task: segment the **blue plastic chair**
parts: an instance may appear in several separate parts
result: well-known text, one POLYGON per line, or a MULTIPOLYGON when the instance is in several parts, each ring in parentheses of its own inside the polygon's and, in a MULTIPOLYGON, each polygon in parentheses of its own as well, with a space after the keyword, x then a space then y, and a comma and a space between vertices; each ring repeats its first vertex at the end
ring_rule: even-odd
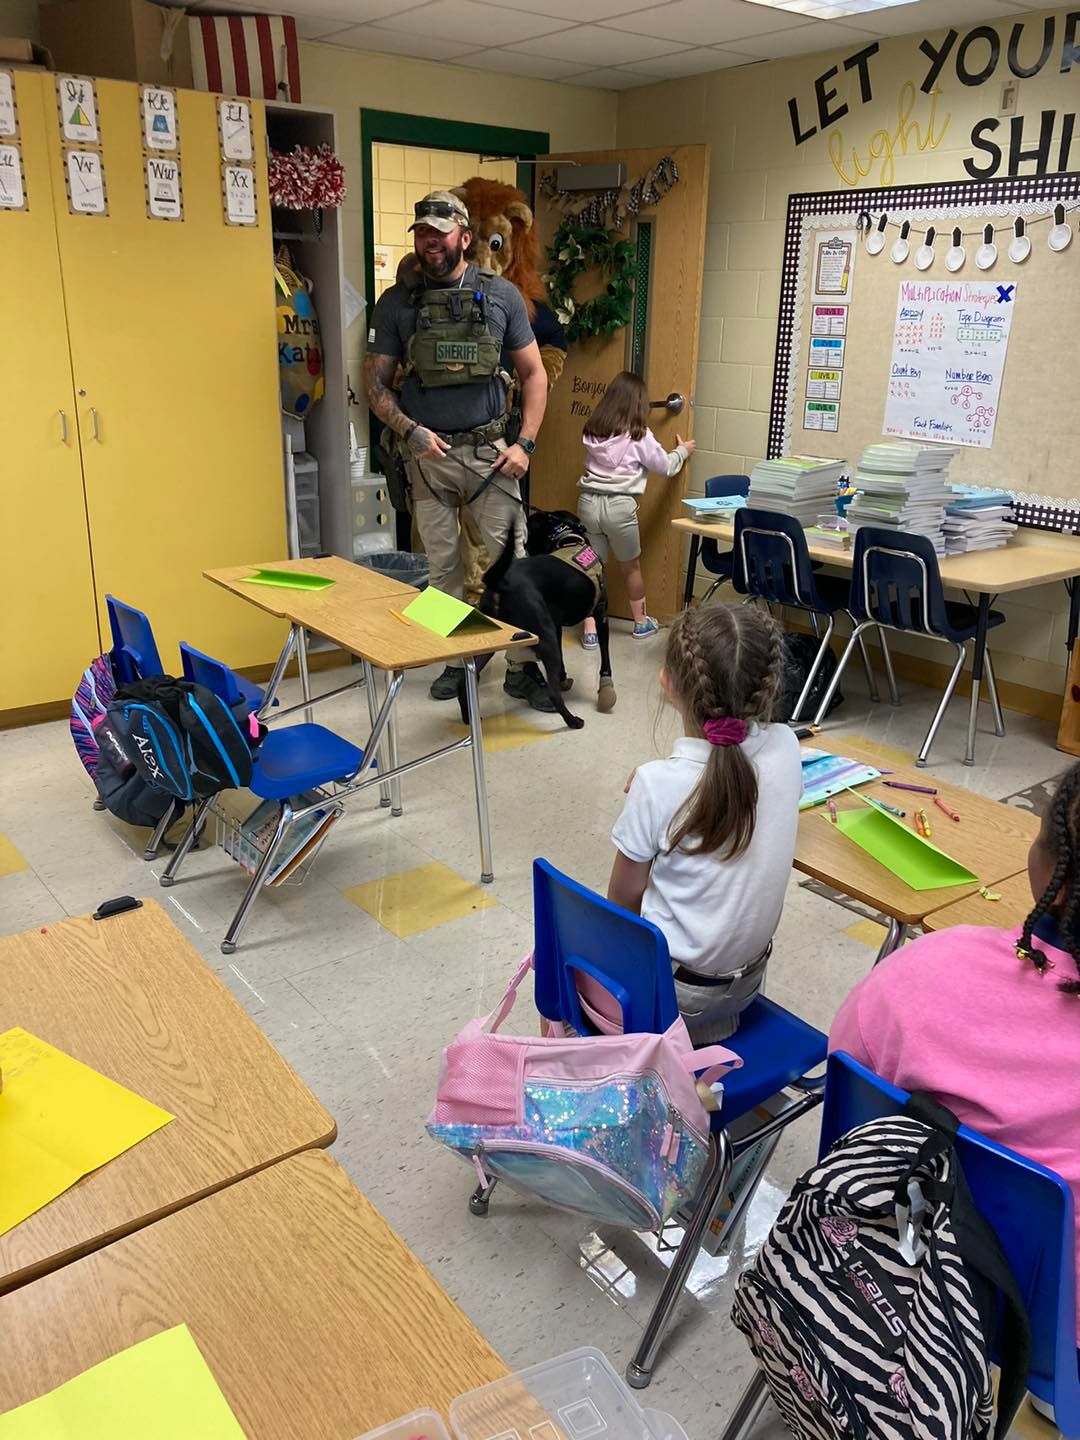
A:
MULTIPOLYGON (((1027 1389, 1055 1409, 1057 1424, 1065 1437, 1080 1437, 1080 1376, 1076 1339, 1076 1271, 1073 1200, 1070 1188, 1060 1176, 965 1127, 961 1126, 954 1144, 976 1206, 998 1236, 1028 1309, 1033 1334, 1027 1389)), ((828 1062, 820 1144, 820 1155, 856 1126, 900 1112, 909 1093, 890 1084, 844 1053, 833 1053, 828 1062)), ((741 1399, 721 1440, 744 1440, 766 1396, 765 1381, 759 1370, 741 1399)))
MULTIPOLYGON (((702 598, 701 604, 706 604, 719 586, 732 578, 733 551, 721 550, 716 540, 702 537, 698 559, 705 570, 716 577, 702 598)), ((750 483, 748 475, 720 475, 705 481, 705 497, 710 498, 725 496, 748 496, 750 483)))
POLYGON ((243 704, 251 710, 258 712, 263 704, 264 691, 253 682, 244 678, 220 661, 196 649, 186 642, 180 641, 179 647, 184 678, 208 687, 231 708, 243 704))
MULTIPOLYGON (((755 1163, 725 1224, 723 1235, 730 1234, 749 1202, 783 1127, 820 1102, 820 1083, 806 1077, 826 1059, 826 1036, 762 996, 744 1010, 738 1031, 728 1044, 743 1058, 744 1066, 724 1076, 723 1114, 713 1114, 710 1162, 678 1251, 627 1372, 628 1382, 637 1389, 648 1385, 666 1329, 700 1248, 705 1227, 729 1179, 735 1155, 760 1145, 755 1163), (726 1127, 790 1085, 801 1095, 773 1119, 732 1141, 726 1127)), ((666 939, 657 927, 626 911, 562 874, 544 859, 534 860, 534 971, 537 1008, 546 1020, 562 1022, 581 1034, 591 1033, 577 998, 576 976, 587 975, 600 983, 621 1003, 625 1029, 643 1033, 666 1030, 679 1015, 666 939)), ((491 1187, 475 1192, 469 1205, 475 1214, 486 1213, 491 1187)))
POLYGON ((112 640, 112 661, 117 684, 124 684, 165 674, 147 614, 107 594, 106 602, 112 640))
MULTIPOLYGON (((816 574, 811 563, 804 528, 796 518, 781 512, 757 508, 747 508, 736 512, 732 556, 733 567, 732 580, 734 591, 750 599, 801 610, 809 615, 815 635, 820 639, 818 649, 789 720, 798 721, 830 644, 838 612, 849 616, 854 631, 857 627, 850 610, 850 583, 845 579, 816 574), (828 617, 824 635, 820 634, 819 616, 828 617)), ((878 701, 878 691, 866 651, 860 636, 860 646, 871 700, 878 701)))
MULTIPOLYGON (((973 605, 945 600, 936 551, 927 536, 879 527, 859 526, 855 535, 849 609, 857 623, 813 722, 820 725, 854 646, 867 629, 878 628, 884 640, 884 630, 917 634, 953 645, 956 652, 955 664, 915 763, 923 767, 964 665, 966 645, 977 638, 978 610, 973 605)), ((985 650, 985 673, 997 736, 1005 735, 1004 721, 998 698, 989 647, 985 650)), ((964 764, 973 764, 978 687, 974 688, 964 764)), ((1004 623, 1005 614, 991 610, 988 614, 988 629, 1004 623)))
MULTIPOLYGON (((252 778, 248 787, 258 798, 279 804, 279 818, 277 827, 221 944, 222 954, 235 953, 236 942, 290 825, 316 809, 333 807, 332 795, 324 802, 294 809, 289 800, 306 791, 317 791, 355 776, 364 760, 364 752, 329 729, 315 724, 299 724, 268 731, 254 757, 252 778)), ((209 796, 197 804, 192 820, 160 879, 161 886, 171 886, 201 830, 214 796, 209 796)), ((229 705, 235 675, 225 666, 204 656, 199 656, 199 680, 229 705)))

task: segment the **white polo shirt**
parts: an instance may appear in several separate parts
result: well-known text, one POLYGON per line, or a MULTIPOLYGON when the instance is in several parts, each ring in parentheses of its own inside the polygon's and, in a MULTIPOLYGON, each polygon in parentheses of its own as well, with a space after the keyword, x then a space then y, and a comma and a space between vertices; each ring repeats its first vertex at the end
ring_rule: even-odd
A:
POLYGON ((759 956, 773 936, 780 917, 794 854, 802 783, 800 746, 791 728, 779 724, 752 728, 741 748, 758 775, 758 798, 754 831, 749 847, 737 858, 666 851, 670 824, 700 779, 712 748, 708 740, 686 737, 676 740, 670 757, 641 765, 612 834, 613 843, 629 860, 653 863, 640 914, 665 932, 672 960, 699 974, 715 978, 738 969, 759 956))

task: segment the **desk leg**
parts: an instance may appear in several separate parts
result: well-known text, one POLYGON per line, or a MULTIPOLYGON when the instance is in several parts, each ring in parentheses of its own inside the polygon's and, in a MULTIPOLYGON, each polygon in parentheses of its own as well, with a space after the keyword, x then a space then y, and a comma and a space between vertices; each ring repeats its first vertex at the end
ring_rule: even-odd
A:
POLYGON ((966 749, 964 764, 971 767, 974 763, 974 757, 979 701, 985 662, 990 596, 988 592, 981 592, 979 598, 977 625, 973 654, 972 681, 966 749))
MULTIPOLYGON (((365 659, 363 666, 370 723, 374 730, 376 721, 377 708, 374 667, 365 659)), ((392 803, 391 783, 380 783, 379 791, 381 807, 389 807, 392 803)), ((392 767, 387 763, 387 752, 381 747, 377 758, 380 772, 392 767)), ((396 728, 395 730, 395 750, 396 748, 396 728)), ((400 806, 396 813, 400 813, 400 806)))
MULTIPOLYGON (((385 748, 391 772, 397 770, 399 763, 399 754, 396 705, 389 714, 386 731, 387 741, 385 748)), ((403 813, 400 776, 395 776, 390 780, 391 813, 392 817, 399 817, 403 813)), ((387 673, 386 680, 386 694, 389 690, 390 677, 387 673)))
POLYGON ((296 644, 297 634, 297 627, 291 626, 273 670, 264 694, 264 700, 257 717, 261 721, 266 721, 296 644))
POLYGON ((476 664, 474 656, 464 660, 475 791, 481 855, 481 883, 491 883, 494 879, 482 733, 476 664))
MULTIPOLYGON (((308 669, 306 632, 303 627, 297 626, 295 630, 299 675, 303 700, 308 703, 311 698, 310 678, 308 669)), ((309 724, 313 723, 311 707, 307 707, 304 711, 305 722, 309 724)))
POLYGON ((882 942, 874 961, 875 966, 892 953, 905 941, 907 933, 907 927, 894 918, 890 918, 886 934, 882 942))
POLYGON ((691 534, 685 587, 683 609, 688 608, 693 598, 694 587, 696 579, 696 570, 701 542, 701 538, 697 533, 691 534))

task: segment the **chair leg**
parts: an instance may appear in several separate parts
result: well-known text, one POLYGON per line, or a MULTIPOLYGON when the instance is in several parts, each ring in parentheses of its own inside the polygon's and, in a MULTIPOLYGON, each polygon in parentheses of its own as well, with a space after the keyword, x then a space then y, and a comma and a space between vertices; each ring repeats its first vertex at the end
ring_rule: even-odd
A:
POLYGON ((491 1195, 498 1183, 498 1179, 494 1178, 485 1186, 479 1184, 469 1199, 469 1210, 472 1215, 478 1217, 485 1217, 488 1213, 491 1195))
POLYGON ((724 576, 713 581, 709 586, 705 593, 698 604, 704 605, 709 601, 714 593, 723 582, 724 576))
POLYGON ((731 1417, 719 1440, 746 1440, 757 1422, 768 1396, 768 1388, 764 1372, 758 1368, 741 1396, 731 1417))
POLYGON ((176 814, 176 802, 172 801, 157 823, 148 841, 143 853, 144 860, 149 861, 155 859, 165 834, 171 825, 176 814))
POLYGON ((1003 737, 1006 733, 1006 729, 1003 714, 998 695, 990 650, 987 648, 985 655, 985 674, 989 699, 991 704, 994 721, 996 736, 1003 737))
POLYGON ((638 1349, 627 1367, 626 1378, 632 1389, 643 1389, 650 1383, 657 1356, 668 1326, 700 1248, 705 1228, 717 1200, 730 1176, 732 1165, 732 1146, 725 1130, 710 1138, 710 1157, 691 1220, 684 1233, 682 1241, 643 1333, 638 1349))
POLYGON ((885 936, 882 941, 874 961, 874 967, 900 946, 905 941, 907 934, 907 926, 894 918, 890 917, 885 936))
POLYGON ((191 822, 173 853, 159 881, 160 885, 167 888, 173 885, 184 860, 196 841, 203 827, 206 813, 214 797, 210 796, 203 799, 194 809, 191 822))
POLYGON ((891 658, 891 654, 886 632, 883 627, 878 626, 878 635, 881 646, 885 671, 890 697, 890 704, 895 707, 901 705, 901 699, 891 658))
MULTIPOLYGON (((820 639, 817 651, 793 710, 790 719, 791 723, 797 722, 801 715, 802 709, 808 698, 815 679, 827 652, 834 627, 834 617, 830 614, 824 636, 820 639)), ((815 634, 818 634, 818 617, 812 613, 812 620, 815 626, 815 634)))
POLYGON ((282 802, 277 829, 250 882, 247 890, 220 946, 221 952, 226 955, 234 954, 236 947, 236 942, 269 871, 276 853, 291 821, 293 812, 289 802, 282 802))
POLYGON ((104 812, 107 808, 105 802, 99 798, 94 801, 92 807, 95 812, 104 812))
POLYGON ((860 640, 864 630, 869 627, 868 622, 862 622, 854 628, 812 723, 816 726, 821 725, 837 688, 844 670, 856 645, 860 640))
POLYGON ((930 749, 955 688, 965 660, 965 651, 963 645, 955 642, 949 642, 955 644, 957 659, 943 694, 916 760, 916 766, 923 767, 926 763, 930 749))
POLYGON ((864 635, 859 635, 858 642, 861 659, 867 681, 869 696, 872 702, 878 703, 880 699, 878 688, 867 650, 864 635))

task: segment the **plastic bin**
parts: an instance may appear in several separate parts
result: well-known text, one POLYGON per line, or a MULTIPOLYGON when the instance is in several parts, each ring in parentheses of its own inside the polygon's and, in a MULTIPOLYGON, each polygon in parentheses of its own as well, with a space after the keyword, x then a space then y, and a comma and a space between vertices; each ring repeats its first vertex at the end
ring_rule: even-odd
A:
POLYGON ((396 580, 420 589, 425 589, 429 582, 429 563, 426 555, 392 550, 382 553, 367 554, 357 559, 356 563, 396 580))
POLYGON ((306 450, 305 421, 300 418, 281 411, 281 418, 283 435, 290 439, 293 452, 297 453, 306 450))
POLYGON ((319 495, 319 463, 316 457, 307 452, 302 451, 293 455, 295 491, 298 500, 319 495))
POLYGON ((451 1440, 442 1418, 432 1410, 419 1410, 374 1430, 359 1438, 359 1440, 451 1440))
POLYGON ((664 1412, 643 1409, 599 1349, 583 1348, 511 1375, 453 1400, 450 1406, 450 1420, 457 1440, 563 1440, 667 1440, 687 1440, 680 1424, 664 1412))
POLYGON ((395 536, 395 512, 390 500, 385 477, 380 474, 358 476, 354 473, 351 477, 352 499, 352 533, 354 538, 354 553, 358 553, 355 542, 358 537, 381 533, 395 536))
POLYGON ((320 547, 321 532, 319 498, 317 494, 302 497, 298 495, 296 503, 298 535, 302 553, 306 550, 310 553, 317 552, 320 547))

